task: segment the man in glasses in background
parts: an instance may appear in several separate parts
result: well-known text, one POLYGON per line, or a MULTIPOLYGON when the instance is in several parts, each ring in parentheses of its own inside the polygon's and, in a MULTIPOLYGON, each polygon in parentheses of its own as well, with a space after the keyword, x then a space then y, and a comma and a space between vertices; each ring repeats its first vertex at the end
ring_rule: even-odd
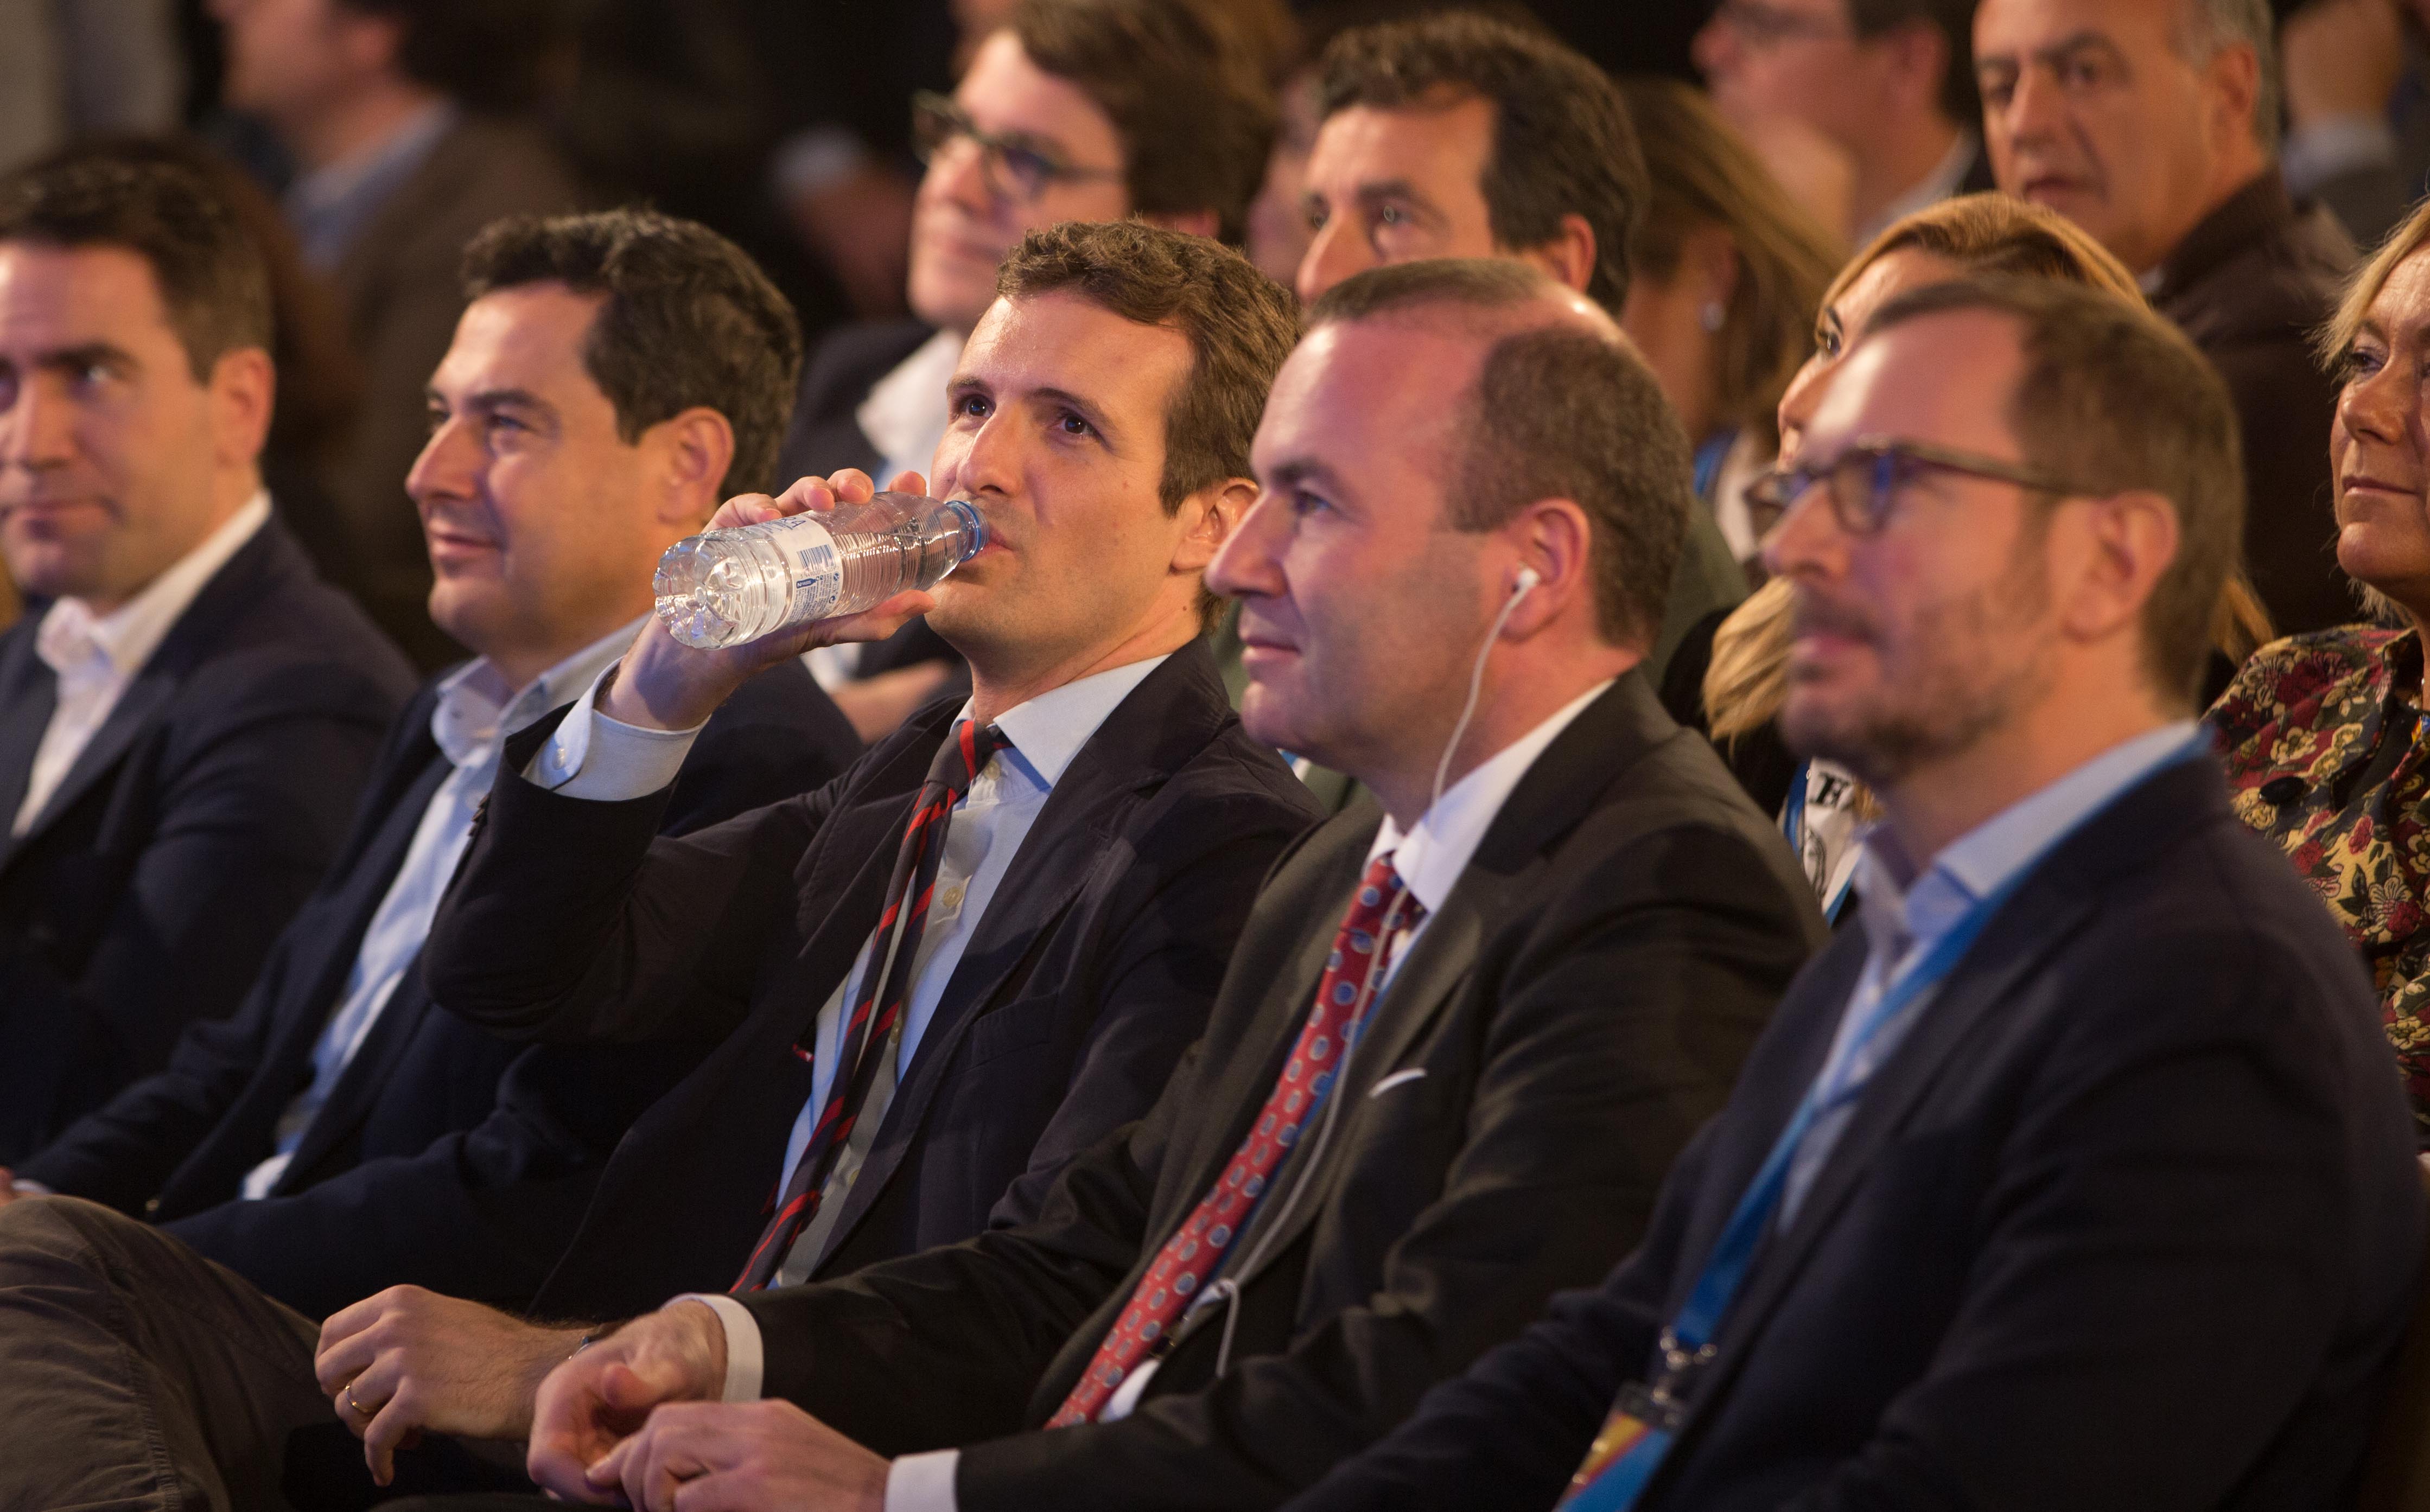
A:
MULTIPOLYGON (((851 325, 831 335, 809 357, 778 471, 782 480, 857 469, 884 480, 910 471, 926 475, 949 421, 945 390, 970 331, 995 297, 997 266, 1027 231, 1072 221, 1105 222, 1132 218, 1239 244, 1249 205, 1260 185, 1277 117, 1261 59, 1241 29, 1223 25, 1218 7, 1175 0, 1023 0, 1007 24, 980 43, 954 95, 915 98, 915 144, 927 166, 916 205, 907 290, 912 319, 851 325)), ((810 664, 867 740, 880 739, 953 677, 958 658, 918 620, 888 642, 814 652, 810 664)))
POLYGON ((1842 931, 1794 984, 1723 1109, 1674 1165, 1643 1244, 1595 1290, 1556 1299, 1549 1319, 1434 1393, 1397 1433, 1289 1505, 1289 1512, 1474 1507, 1605 1512, 1729 1507, 2285 1508, 2351 1504, 2378 1398, 2417 1292, 2423 1221, 2407 1106, 2381 1038, 2375 999, 2341 933, 2275 851, 2240 828, 2192 709, 2212 605, 2237 556, 2242 496, 2229 393, 2191 343, 2152 314, 2067 285, 1989 280, 1914 290, 1878 312, 1804 437, 1764 557, 1796 599, 1782 728, 1792 746, 1850 767, 1883 803, 1857 870, 1862 928, 1842 931))

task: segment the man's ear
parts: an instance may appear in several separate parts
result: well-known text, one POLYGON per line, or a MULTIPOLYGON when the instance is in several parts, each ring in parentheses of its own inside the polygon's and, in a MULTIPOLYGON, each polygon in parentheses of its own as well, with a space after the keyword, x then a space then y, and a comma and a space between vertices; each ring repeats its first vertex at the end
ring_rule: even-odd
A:
POLYGON ((1253 479, 1234 477, 1197 491, 1184 501, 1177 514, 1183 527, 1171 565, 1175 573, 1203 573, 1211 564, 1257 498, 1258 490, 1253 479))
POLYGON ((2181 531, 2176 509, 2165 496, 2151 490, 2134 490, 2089 501, 2085 549, 2060 605, 2064 629, 2082 640, 2099 640, 2139 623, 2153 591, 2181 549, 2181 531))
POLYGON ((1214 210, 1141 212, 1135 218, 1145 224, 1187 234, 1215 238, 1220 228, 1220 217, 1214 210))
POLYGON ((2219 118, 2214 124, 2222 141, 2232 140, 2236 134, 2257 137, 2254 115, 2260 89, 2260 65, 2256 52, 2250 44, 2240 42, 2219 48, 2205 67, 2205 80, 2219 118))
POLYGON ((275 365, 269 354, 259 347, 244 347, 224 353, 216 359, 208 384, 214 446, 222 466, 250 466, 257 460, 265 444, 275 409, 276 380, 275 365))
POLYGON ((1554 238, 1536 247, 1519 250, 1516 257, 1537 266, 1564 286, 1582 293, 1587 290, 1597 265, 1598 250, 1595 232, 1584 216, 1573 213, 1562 216, 1560 229, 1554 238))
POLYGON ((1504 630, 1506 637, 1523 640, 1555 622, 1582 601, 1591 609, 1594 593, 1591 570, 1592 529, 1583 507, 1568 498, 1546 498, 1523 507, 1500 533, 1515 550, 1511 582, 1503 591, 1516 595, 1518 572, 1533 571, 1536 580, 1511 610, 1504 630))
POLYGON ((732 424, 723 413, 705 406, 695 406, 650 428, 643 440, 655 455, 663 485, 658 512, 659 523, 695 529, 716 510, 735 453, 732 424))

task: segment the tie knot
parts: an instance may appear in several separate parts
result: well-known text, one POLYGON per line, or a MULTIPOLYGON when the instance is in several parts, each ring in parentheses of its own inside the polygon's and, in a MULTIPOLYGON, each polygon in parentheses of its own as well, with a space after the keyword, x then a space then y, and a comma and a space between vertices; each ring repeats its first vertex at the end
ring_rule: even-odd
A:
POLYGON ((1387 910, 1394 906, 1394 899, 1399 898, 1398 916, 1401 926, 1412 926, 1424 913, 1423 906, 1408 891, 1393 865, 1392 853, 1387 852, 1370 861, 1352 902, 1352 916, 1359 927, 1372 930, 1384 924, 1387 910))
POLYGON ((957 721, 950 735, 934 758, 927 779, 930 784, 943 787, 957 794, 966 793, 975 775, 984 771, 995 753, 1011 743, 995 725, 977 726, 974 721, 965 719, 957 721))

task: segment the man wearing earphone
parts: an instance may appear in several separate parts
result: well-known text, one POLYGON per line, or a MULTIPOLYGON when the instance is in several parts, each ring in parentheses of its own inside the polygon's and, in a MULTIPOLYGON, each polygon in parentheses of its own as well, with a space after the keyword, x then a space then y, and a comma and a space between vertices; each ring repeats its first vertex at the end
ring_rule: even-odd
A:
POLYGON ((1377 795, 1306 835, 1273 873, 1236 948, 1207 1031, 1147 1117, 1074 1158, 1029 1223, 741 1303, 741 1327, 701 1303, 672 1303, 560 1364, 541 1389, 529 1462, 559 1494, 667 1508, 681 1485, 721 1508, 1268 1508, 1394 1426, 1426 1390, 1521 1328, 1556 1289, 1586 1284, 1637 1242, 1671 1159, 1726 1095, 1741 1057, 1823 929, 1793 858, 1700 739, 1672 724, 1639 670, 1691 505, 1685 438, 1606 316, 1535 270, 1506 261, 1416 263, 1362 274, 1320 300, 1270 399, 1253 454, 1261 491, 1208 578, 1242 602, 1251 733, 1355 774, 1377 795))

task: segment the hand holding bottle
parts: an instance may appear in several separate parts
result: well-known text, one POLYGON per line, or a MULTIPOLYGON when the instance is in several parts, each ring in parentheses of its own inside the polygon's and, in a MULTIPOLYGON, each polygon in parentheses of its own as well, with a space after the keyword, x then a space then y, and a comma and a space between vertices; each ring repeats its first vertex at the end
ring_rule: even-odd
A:
MULTIPOLYGON (((807 623, 735 645, 700 650, 678 642, 657 614, 645 624, 601 699, 600 710, 610 718, 645 728, 687 729, 699 725, 751 675, 820 645, 885 640, 913 617, 934 608, 934 599, 925 591, 907 591, 860 612, 807 623)), ((757 524, 842 506, 866 505, 877 492, 873 478, 858 470, 845 470, 826 479, 803 478, 775 499, 763 494, 740 495, 722 506, 709 523, 712 530, 757 524)), ((895 479, 896 490, 916 494, 924 491, 924 480, 915 473, 895 479)))

